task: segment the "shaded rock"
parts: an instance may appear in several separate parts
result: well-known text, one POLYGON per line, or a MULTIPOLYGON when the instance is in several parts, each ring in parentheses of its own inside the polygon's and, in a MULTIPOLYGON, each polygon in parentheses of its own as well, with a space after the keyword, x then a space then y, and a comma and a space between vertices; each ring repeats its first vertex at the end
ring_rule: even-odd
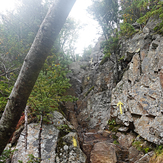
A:
POLYGON ((128 152, 126 148, 121 147, 121 146, 110 143, 107 141, 102 141, 104 142, 99 142, 95 144, 91 153, 91 159, 90 159, 92 163, 115 163, 115 162, 119 163, 128 162, 128 152))
POLYGON ((92 163, 116 163, 117 161, 115 145, 110 143, 104 142, 100 142, 95 144, 91 153, 91 159, 90 159, 92 163))
POLYGON ((152 42, 152 49, 154 49, 154 50, 159 46, 159 42, 155 40, 152 42))
POLYGON ((150 31, 151 32, 155 32, 154 29, 157 25, 159 23, 161 23, 161 20, 156 18, 157 17, 152 16, 154 17, 149 18, 149 19, 145 27, 147 27, 150 31))
POLYGON ((134 134, 129 134, 131 133, 125 134, 119 132, 115 135, 119 138, 117 139, 121 146, 124 147, 129 148, 132 144, 132 143, 136 137, 134 134))
POLYGON ((129 161, 132 163, 140 159, 144 154, 136 149, 135 147, 131 146, 129 149, 129 161))
POLYGON ((90 155, 92 150, 94 146, 94 144, 96 144, 98 142, 104 142, 106 141, 111 143, 112 142, 114 141, 111 138, 111 132, 103 130, 97 132, 92 130, 92 131, 84 133, 83 135, 82 148, 83 152, 87 155, 87 160, 89 163, 90 159, 90 155))
POLYGON ((140 29, 140 24, 136 22, 131 25, 136 29, 140 29))
MULTIPOLYGON (((86 62, 82 61, 84 62, 80 61, 77 61, 79 62, 72 62, 69 66, 69 68, 72 72, 73 76, 74 76, 79 79, 81 80, 82 75, 85 73, 85 69, 86 71, 89 66, 89 62, 84 61, 86 62)), ((67 74, 70 75, 71 77, 71 74, 67 74)))
POLYGON ((92 74, 89 72, 85 74, 82 81, 83 92, 81 96, 80 95, 80 100, 77 102, 78 106, 78 110, 77 112, 79 113, 77 117, 79 124, 80 124, 86 128, 91 129, 97 127, 97 131, 100 129, 104 129, 110 116, 110 112, 109 107, 110 109, 111 94, 111 90, 113 86, 113 75, 114 74, 109 71, 112 65, 112 64, 107 63, 100 67, 104 70, 101 74, 101 70, 97 69, 99 70, 95 72, 92 74))

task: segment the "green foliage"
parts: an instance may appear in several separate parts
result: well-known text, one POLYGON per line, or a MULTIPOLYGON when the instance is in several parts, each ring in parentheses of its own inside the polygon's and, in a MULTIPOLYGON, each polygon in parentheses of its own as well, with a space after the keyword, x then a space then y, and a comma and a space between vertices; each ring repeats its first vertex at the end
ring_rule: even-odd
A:
POLYGON ((72 102, 76 100, 76 98, 69 95, 63 95, 70 86, 69 80, 66 76, 69 71, 67 67, 68 65, 68 60, 64 60, 63 57, 61 57, 58 64, 56 64, 53 62, 49 66, 46 61, 43 69, 40 73, 36 83, 30 96, 28 104, 29 103, 34 109, 34 113, 39 119, 42 114, 44 122, 45 121, 49 121, 48 120, 50 116, 50 112, 51 112, 58 109, 60 103, 69 101, 73 101, 72 102))
POLYGON ((78 54, 75 54, 76 47, 75 46, 77 40, 79 36, 79 32, 83 27, 79 22, 75 21, 76 20, 72 18, 68 18, 65 23, 63 27, 60 32, 58 39, 56 42, 57 45, 58 43, 58 45, 66 55, 70 56, 71 60, 74 61, 78 61, 80 57, 78 54))
POLYGON ((154 0, 121 0, 121 5, 122 9, 121 13, 124 21, 124 23, 129 23, 131 24, 137 21, 137 19, 138 19, 143 16, 155 5, 156 1, 154 0))
POLYGON ((103 49, 104 56, 100 64, 101 65, 105 63, 111 55, 112 54, 116 54, 118 49, 119 49, 119 40, 118 33, 117 33, 113 36, 109 36, 111 37, 107 40, 102 42, 100 48, 103 49))
POLYGON ((7 78, 3 76, 0 78, 0 114, 3 112, 7 102, 7 99, 13 87, 8 80, 9 79, 5 79, 7 78))
POLYGON ((111 54, 108 53, 104 55, 101 62, 100 61, 100 65, 102 65, 106 62, 107 62, 109 57, 110 57, 111 54))
MULTIPOLYGON (((65 91, 70 87, 69 80, 65 75, 69 72, 68 67, 73 57, 71 54, 70 50, 74 49, 74 44, 78 37, 77 33, 81 27, 74 19, 69 18, 62 29, 59 36, 54 45, 52 49, 49 57, 40 74, 36 84, 30 97, 29 102, 34 109, 36 114, 40 117, 41 112, 45 112, 46 116, 44 117, 44 121, 49 116, 50 116, 49 112, 58 108, 59 104, 63 102, 77 100, 73 97, 64 95, 65 91), (66 50, 67 54, 62 53, 60 52, 66 50)), ((7 70, 11 70, 17 68, 21 66, 27 53, 29 50, 39 28, 41 23, 43 20, 49 7, 53 0, 45 0, 43 3, 42 0, 21 0, 21 6, 17 7, 16 12, 12 13, 8 12, 4 15, 2 13, 2 20, 0 24, 0 75, 4 74, 7 70)), ((9 95, 12 89, 18 75, 18 71, 13 71, 5 76, 0 76, 0 114, 2 113, 6 104, 9 95)))
POLYGON ((134 141, 132 144, 137 150, 142 151, 143 143, 142 141, 134 141))
MULTIPOLYGON (((120 126, 121 125, 118 125, 114 119, 110 119, 108 122, 109 127, 109 131, 115 132, 115 134, 118 130, 120 126)), ((117 137, 113 138, 116 139, 116 138, 117 137)))
POLYGON ((160 18, 162 21, 162 22, 157 24, 158 25, 154 28, 154 32, 155 31, 160 34, 163 34, 163 7, 163 2, 157 2, 156 0, 155 4, 156 3, 154 7, 153 5, 153 8, 143 16, 138 19, 137 22, 141 24, 145 24, 149 18, 153 16, 157 18, 160 18))
POLYGON ((161 154, 163 154, 163 145, 158 145, 157 147, 156 145, 155 153, 157 156, 161 154))
POLYGON ((58 127, 57 128, 57 129, 63 131, 61 132, 66 132, 67 133, 71 132, 71 129, 68 125, 64 124, 58 127))
POLYGON ((134 28, 131 24, 127 23, 121 23, 120 26, 121 31, 120 29, 120 35, 123 36, 125 36, 127 38, 131 37, 134 33, 135 35, 135 31, 136 32, 134 28))
POLYGON ((116 139, 115 141, 114 139, 113 144, 118 145, 119 143, 116 139))
POLYGON ((116 125, 116 121, 113 119, 112 119, 108 121, 108 124, 111 125, 116 125))
POLYGON ((143 152, 143 153, 147 153, 153 149, 148 145, 144 145, 144 141, 138 140, 139 141, 134 141, 132 144, 136 149, 143 152))
POLYGON ((0 26, 0 39, 1 37, 0 53, 5 54, 12 60, 12 64, 21 65, 24 59, 24 58, 28 51, 31 45, 38 30, 40 25, 44 18, 48 9, 48 7, 46 7, 42 4, 42 0, 21 0, 21 5, 17 7, 16 12, 13 14, 9 12, 8 12, 4 15, 2 15, 2 22, 0 26))
POLYGON ((18 75, 19 68, 22 64, 27 53, 31 45, 40 25, 47 11, 48 7, 46 7, 42 4, 42 0, 22 0, 20 6, 16 8, 16 12, 12 13, 8 12, 6 12, 6 14, 1 13, 0 30, 0 114, 2 113, 5 107, 7 100, 8 97, 12 89, 18 75))
POLYGON ((101 47, 99 48, 103 49, 103 53, 110 56, 112 53, 115 53, 119 46, 119 41, 118 34, 116 34, 116 35, 112 37, 112 36, 107 40, 102 42, 101 45, 101 47))
POLYGON ((150 17, 153 16, 160 16, 158 17, 162 18, 163 6, 163 2, 156 2, 158 3, 154 2, 156 3, 150 11, 149 11, 143 16, 138 19, 137 22, 141 24, 145 24, 150 17))
POLYGON ((117 61, 121 61, 124 60, 125 56, 123 56, 117 61))
POLYGON ((35 157, 33 154, 29 154, 28 156, 29 158, 27 163, 40 163, 40 158, 35 157))
POLYGON ((147 147, 143 149, 144 153, 148 153, 151 149, 148 147, 147 147))
POLYGON ((4 150, 2 154, 0 156, 0 163, 2 163, 7 162, 5 161, 9 158, 11 158, 11 157, 16 150, 6 149, 8 150, 4 150))
POLYGON ((93 0, 93 4, 88 8, 88 12, 93 16, 96 21, 98 21, 98 22, 101 27, 103 31, 103 33, 105 37, 106 38, 110 37, 110 34, 114 28, 118 26, 119 22, 119 12, 118 8, 119 8, 118 0, 103 0, 99 1, 97 0, 93 0))
POLYGON ((157 24, 158 25, 154 28, 154 32, 155 31, 160 34, 163 35, 163 20, 161 23, 157 24))

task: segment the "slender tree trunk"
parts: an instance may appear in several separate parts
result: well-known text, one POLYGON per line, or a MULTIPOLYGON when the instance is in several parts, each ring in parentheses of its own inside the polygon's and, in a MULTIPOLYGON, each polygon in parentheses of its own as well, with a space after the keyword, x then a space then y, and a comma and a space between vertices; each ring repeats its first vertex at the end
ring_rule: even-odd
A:
POLYGON ((38 138, 38 161, 41 162, 41 158, 42 154, 41 151, 41 145, 42 137, 41 136, 43 123, 43 112, 41 115, 40 124, 40 128, 38 138))
POLYGON ((15 128, 26 105, 29 96, 32 90, 41 69, 54 43, 54 42, 58 35, 61 29, 64 24, 69 13, 76 0, 54 0, 54 3, 48 12, 45 18, 42 23, 33 43, 25 59, 22 67, 16 82, 12 91, 9 97, 9 99, 4 112, 0 121, 0 154, 2 153, 10 138, 12 134, 15 130, 15 128))
POLYGON ((24 126, 25 132, 25 151, 27 151, 27 144, 28 130, 28 114, 29 106, 26 106, 25 111, 25 122, 24 126))

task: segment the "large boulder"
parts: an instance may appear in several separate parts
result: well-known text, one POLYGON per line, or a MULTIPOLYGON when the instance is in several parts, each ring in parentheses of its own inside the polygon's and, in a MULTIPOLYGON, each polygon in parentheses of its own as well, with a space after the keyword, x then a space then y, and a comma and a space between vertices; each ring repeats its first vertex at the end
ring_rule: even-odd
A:
POLYGON ((104 142, 100 142, 95 144, 93 149, 91 153, 91 163, 115 163, 117 162, 116 149, 116 145, 110 143, 104 142))
POLYGON ((74 130, 74 129, 67 120, 63 117, 61 113, 55 111, 51 119, 52 123, 47 125, 45 124, 42 125, 42 129, 38 123, 32 123, 28 125, 27 136, 28 137, 25 137, 26 134, 24 129, 20 136, 16 147, 17 150, 15 151, 11 162, 14 163, 18 163, 19 160, 23 162, 23 163, 27 163, 29 159, 29 155, 36 157, 34 158, 38 158, 39 154, 39 150, 41 153, 41 157, 42 163, 51 163, 58 162, 58 160, 61 160, 61 156, 62 158, 62 162, 73 162, 74 159, 78 161, 80 163, 85 163, 86 159, 86 157, 80 148, 77 135, 75 132, 70 132, 74 130), (61 139, 61 137, 64 135, 62 134, 66 135, 61 139), (61 151, 61 143, 63 147, 61 151), (24 142, 27 138, 27 143, 24 142), (74 141, 76 142, 75 146, 73 141, 74 141))
POLYGON ((56 163, 86 163, 86 157, 85 155, 80 148, 79 142, 78 141, 78 137, 76 133, 70 132, 69 134, 65 135, 65 136, 60 138, 58 141, 57 150, 56 163))

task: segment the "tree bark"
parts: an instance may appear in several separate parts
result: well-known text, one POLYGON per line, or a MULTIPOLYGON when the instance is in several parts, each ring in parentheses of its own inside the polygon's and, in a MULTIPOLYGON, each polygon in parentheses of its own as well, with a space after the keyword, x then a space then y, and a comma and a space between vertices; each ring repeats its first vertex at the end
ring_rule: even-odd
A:
POLYGON ((55 0, 54 3, 48 12, 40 27, 32 45, 25 59, 16 82, 12 91, 9 97, 9 99, 4 112, 0 121, 0 155, 1 155, 11 136, 15 130, 15 128, 26 105, 29 96, 31 92, 36 81, 40 71, 53 45, 55 40, 64 24, 69 13, 76 0, 55 0))

